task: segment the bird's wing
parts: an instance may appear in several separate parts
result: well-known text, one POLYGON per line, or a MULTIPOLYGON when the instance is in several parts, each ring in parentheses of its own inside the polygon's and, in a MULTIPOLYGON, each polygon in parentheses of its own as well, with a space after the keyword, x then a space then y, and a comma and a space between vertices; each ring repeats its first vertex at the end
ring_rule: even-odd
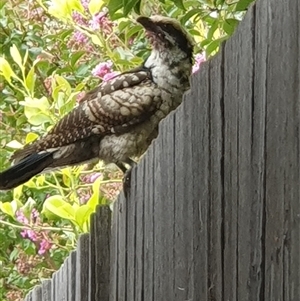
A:
POLYGON ((161 101, 160 90, 149 77, 149 73, 144 70, 139 72, 123 74, 103 84, 97 89, 93 90, 86 99, 82 102, 67 115, 60 120, 48 134, 39 140, 30 145, 26 146, 21 150, 19 150, 13 155, 13 159, 20 160, 33 153, 68 145, 94 135, 102 136, 110 134, 120 134, 126 132, 127 128, 135 125, 141 122, 160 106, 161 101))

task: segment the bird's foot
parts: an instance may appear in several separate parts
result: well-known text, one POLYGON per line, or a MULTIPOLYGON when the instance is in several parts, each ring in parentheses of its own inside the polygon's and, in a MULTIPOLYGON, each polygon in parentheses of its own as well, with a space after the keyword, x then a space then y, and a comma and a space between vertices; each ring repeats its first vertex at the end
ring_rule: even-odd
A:
POLYGON ((118 165, 120 169, 124 172, 123 183, 123 189, 124 195, 126 199, 129 197, 131 186, 131 178, 132 168, 136 166, 136 164, 134 161, 130 160, 131 161, 127 163, 131 166, 127 169, 124 168, 124 164, 120 165, 118 165))
POLYGON ((123 190, 125 198, 127 199, 130 193, 131 183, 131 176, 132 168, 131 168, 127 170, 124 175, 123 180, 123 190))

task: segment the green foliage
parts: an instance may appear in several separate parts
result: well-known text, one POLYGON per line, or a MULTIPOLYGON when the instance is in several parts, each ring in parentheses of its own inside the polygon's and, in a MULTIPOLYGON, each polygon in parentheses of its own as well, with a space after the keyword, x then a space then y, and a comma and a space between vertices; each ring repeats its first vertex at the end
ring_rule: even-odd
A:
MULTIPOLYGON (((0 154, 1 170, 10 166, 9 158, 13 152, 43 135, 63 116, 72 110, 85 93, 113 74, 138 66, 148 54, 147 45, 141 26, 134 21, 138 14, 146 15, 161 14, 178 19, 193 37, 196 43, 194 72, 198 69, 201 62, 217 53, 221 43, 233 34, 245 12, 253 0, 159 0, 89 0, 40 0, 32 1, 18 0, 16 1, 2 1, 0 5, 0 45, 2 52, 0 59, 0 154)), ((89 231, 89 217, 98 204, 107 204, 114 200, 121 186, 121 176, 119 172, 104 165, 100 162, 95 165, 89 165, 62 169, 58 171, 39 175, 12 191, 0 193, 0 300, 21 300, 25 293, 42 279, 50 276, 60 266, 67 255, 76 245, 78 234, 89 231)))

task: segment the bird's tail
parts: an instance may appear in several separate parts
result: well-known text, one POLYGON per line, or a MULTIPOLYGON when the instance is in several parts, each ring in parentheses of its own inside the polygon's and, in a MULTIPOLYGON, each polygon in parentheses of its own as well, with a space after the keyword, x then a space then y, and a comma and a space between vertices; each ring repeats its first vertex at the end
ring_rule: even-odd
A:
POLYGON ((13 166, 1 173, 0 174, 0 190, 6 190, 14 188, 28 181, 32 176, 36 175, 42 171, 53 163, 53 152, 42 152, 40 153, 36 153, 32 154, 25 158, 20 161, 13 166))

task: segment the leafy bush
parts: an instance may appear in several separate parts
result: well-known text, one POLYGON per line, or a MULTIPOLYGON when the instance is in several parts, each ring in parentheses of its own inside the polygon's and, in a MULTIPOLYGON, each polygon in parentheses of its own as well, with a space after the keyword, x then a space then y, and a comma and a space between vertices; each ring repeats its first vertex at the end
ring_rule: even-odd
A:
MULTIPOLYGON (((39 0, 12 0, 1 2, 0 39, 2 54, 0 58, 0 150, 1 171, 9 166, 9 158, 15 150, 45 134, 56 122, 76 105, 87 91, 116 74, 137 66, 144 60, 148 52, 147 42, 143 35, 143 29, 133 20, 139 15, 163 14, 179 19, 196 41, 194 73, 203 61, 216 53, 221 42, 227 39, 233 32, 252 0, 227 1, 223 0, 163 0, 159 1, 123 0, 53 0, 49 1, 39 0)), ((89 217, 97 204, 109 204, 116 196, 121 186, 121 174, 116 169, 98 164, 64 169, 54 172, 37 176, 10 192, 0 192, 0 280, 0 300, 22 300, 25 293, 42 279, 50 276, 60 266, 64 259, 75 246, 79 234, 89 230, 89 217)))

